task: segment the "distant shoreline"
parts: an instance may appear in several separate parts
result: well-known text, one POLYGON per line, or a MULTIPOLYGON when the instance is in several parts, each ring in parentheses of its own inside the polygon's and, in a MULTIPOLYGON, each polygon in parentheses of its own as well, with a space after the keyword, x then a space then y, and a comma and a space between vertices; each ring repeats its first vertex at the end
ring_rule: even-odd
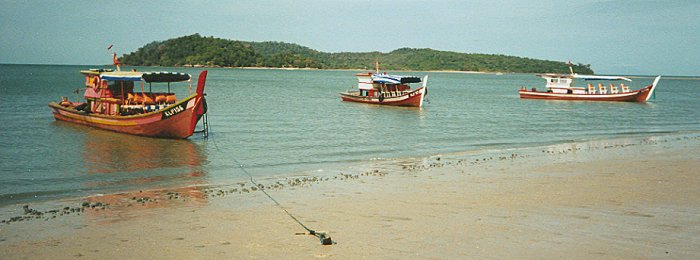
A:
MULTIPOLYGON (((343 69, 339 68, 335 69, 329 69, 307 68, 289 68, 267 67, 218 67, 220 68, 243 69, 273 70, 300 70, 305 71, 303 70, 318 71, 375 71, 371 69, 343 69)), ((426 71, 418 70, 381 70, 384 71, 390 71, 413 72, 422 72, 445 73, 453 73, 476 74, 513 74, 516 72, 491 72, 469 71, 443 70, 430 70, 426 71)))
MULTIPOLYGON (((204 68, 208 69, 213 68, 238 69, 274 70, 289 70, 312 71, 374 71, 370 69, 329 69, 307 68, 289 68, 267 67, 230 67, 210 66, 212 67, 204 66, 200 67, 194 66, 155 66, 133 65, 128 65, 121 65, 127 67, 158 67, 181 68, 204 68)), ((382 70, 385 71, 408 72, 419 72, 442 73, 476 74, 484 74, 486 75, 491 74, 495 75, 502 74, 539 74, 535 72, 528 73, 522 72, 492 72, 470 71, 442 70, 429 70, 425 71, 421 70, 382 70)), ((0 65, 15 65, 38 66, 69 66, 102 67, 106 67, 113 66, 110 64, 99 65, 71 64, 27 64, 5 63, 0 63, 0 65)), ((668 79, 679 80, 700 80, 700 76, 667 75, 661 75, 663 79, 668 80, 668 79)), ((617 75, 626 76, 634 78, 645 78, 654 77, 658 75, 638 75, 616 74, 593 74, 596 75, 617 75)))

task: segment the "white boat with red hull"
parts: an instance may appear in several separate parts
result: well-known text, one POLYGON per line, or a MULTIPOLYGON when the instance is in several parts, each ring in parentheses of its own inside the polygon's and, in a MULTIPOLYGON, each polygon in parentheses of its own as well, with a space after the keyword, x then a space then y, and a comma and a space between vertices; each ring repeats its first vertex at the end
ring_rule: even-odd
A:
POLYGON ((423 106, 423 100, 427 93, 427 74, 423 79, 413 76, 407 76, 389 75, 385 73, 375 73, 370 72, 357 74, 358 82, 358 91, 349 91, 340 93, 341 99, 343 101, 355 102, 371 104, 396 106, 419 107, 423 106), (422 86, 413 90, 409 87, 411 83, 422 83, 422 86))
POLYGON ((578 87, 574 86, 574 79, 582 79, 588 81, 598 80, 609 81, 632 81, 631 79, 621 76, 612 76, 582 75, 574 73, 570 66, 571 74, 538 74, 538 76, 546 80, 546 91, 539 91, 535 88, 529 89, 525 87, 520 87, 519 92, 520 98, 529 99, 562 100, 601 101, 643 102, 647 102, 653 94, 661 76, 657 76, 651 85, 635 90, 630 90, 629 86, 622 83, 618 85, 611 83, 607 86, 601 83, 596 86, 589 82, 586 87, 578 87))

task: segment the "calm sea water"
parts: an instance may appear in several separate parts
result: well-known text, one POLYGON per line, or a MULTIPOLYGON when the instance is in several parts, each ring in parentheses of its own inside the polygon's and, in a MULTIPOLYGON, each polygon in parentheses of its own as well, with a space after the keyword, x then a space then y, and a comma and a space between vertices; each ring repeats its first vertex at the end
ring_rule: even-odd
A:
MULTIPOLYGON (((353 71, 256 70, 244 69, 210 69, 206 90, 209 107, 210 139, 196 135, 187 140, 168 140, 131 136, 55 121, 46 104, 66 96, 75 101, 82 98, 73 91, 83 88, 84 80, 79 71, 87 66, 0 65, 0 146, 0 206, 116 192, 195 185, 218 185, 248 179, 237 167, 241 163, 257 178, 276 178, 326 170, 383 158, 417 157, 443 153, 532 146, 577 140, 700 130, 700 80, 662 78, 654 100, 649 103, 580 102, 520 100, 516 91, 520 85, 542 87, 544 81, 530 74, 507 74, 503 75, 418 72, 408 74, 429 76, 429 102, 421 109, 387 107, 341 102, 338 93, 357 83, 353 71)), ((142 71, 181 71, 197 76, 199 69, 137 67, 142 71)), ((635 78, 633 89, 651 83, 652 77, 635 78)), ((185 87, 174 90, 182 97, 188 95, 185 87)))

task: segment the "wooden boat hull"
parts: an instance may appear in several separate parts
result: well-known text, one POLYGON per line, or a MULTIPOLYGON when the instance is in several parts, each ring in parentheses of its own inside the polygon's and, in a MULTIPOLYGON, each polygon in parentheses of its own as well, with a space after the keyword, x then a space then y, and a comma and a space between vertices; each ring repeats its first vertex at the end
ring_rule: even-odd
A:
POLYGON ((358 92, 346 92, 340 93, 342 101, 365 103, 369 104, 384 105, 396 106, 417 107, 421 107, 423 102, 423 98, 425 95, 425 87, 421 87, 419 88, 401 95, 393 96, 388 95, 388 96, 382 98, 378 97, 360 96, 358 92))
POLYGON ((520 98, 529 99, 561 100, 599 101, 607 101, 630 102, 644 102, 648 101, 657 86, 660 76, 657 76, 651 85, 637 90, 623 93, 607 94, 573 94, 561 93, 541 92, 524 89, 519 90, 520 98))
POLYGON ((166 138, 183 139, 192 135, 196 125, 202 114, 197 111, 201 111, 205 101, 202 96, 195 94, 163 109, 149 113, 129 116, 111 115, 92 114, 77 110, 72 107, 64 107, 55 102, 49 104, 55 119, 123 133, 142 136, 166 138))

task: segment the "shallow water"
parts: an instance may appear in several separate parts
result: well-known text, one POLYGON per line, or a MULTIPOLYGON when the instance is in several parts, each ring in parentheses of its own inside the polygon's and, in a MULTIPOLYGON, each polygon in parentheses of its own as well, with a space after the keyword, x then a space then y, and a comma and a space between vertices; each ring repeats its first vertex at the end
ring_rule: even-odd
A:
MULTIPOLYGON (((196 135, 187 140, 170 140, 138 137, 104 131, 54 120, 46 104, 66 96, 75 101, 81 98, 72 91, 83 86, 84 80, 78 72, 87 66, 0 65, 0 114, 2 134, 0 156, 0 206, 98 194, 162 188, 228 184, 249 179, 238 167, 241 163, 254 178, 277 178, 315 172, 331 172, 367 162, 393 158, 416 157, 467 151, 493 150, 625 136, 639 136, 700 130, 700 80, 662 78, 657 89, 656 98, 648 103, 583 102, 520 100, 516 92, 519 86, 542 88, 543 81, 531 74, 477 74, 418 72, 404 74, 429 75, 429 102, 421 109, 387 107, 341 102, 338 93, 355 84, 354 71, 210 69, 206 90, 209 108, 210 134, 209 140, 196 135)), ((169 70, 187 72, 196 77, 200 69, 137 67, 143 71, 169 70)), ((653 77, 634 78, 633 89, 650 84, 653 77)), ((188 87, 173 88, 180 98, 188 95, 188 87)))

